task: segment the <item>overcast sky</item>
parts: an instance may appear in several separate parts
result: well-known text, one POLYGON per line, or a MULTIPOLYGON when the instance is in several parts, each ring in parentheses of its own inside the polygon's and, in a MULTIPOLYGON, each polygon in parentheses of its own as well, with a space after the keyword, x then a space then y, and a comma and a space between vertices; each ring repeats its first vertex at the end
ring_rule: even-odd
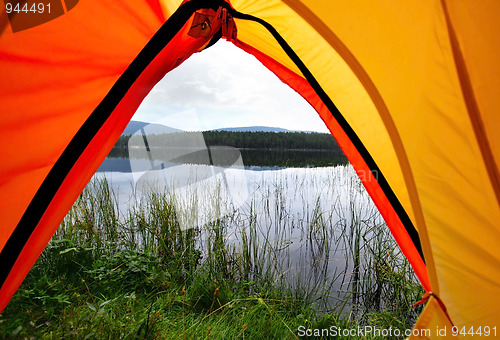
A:
POLYGON ((252 56, 221 39, 218 43, 203 52, 194 54, 178 68, 168 73, 165 77, 150 93, 139 108, 133 119, 153 123, 157 123, 188 131, 205 130, 225 127, 264 126, 279 127, 292 130, 328 132, 318 115, 304 99, 283 83, 252 56))

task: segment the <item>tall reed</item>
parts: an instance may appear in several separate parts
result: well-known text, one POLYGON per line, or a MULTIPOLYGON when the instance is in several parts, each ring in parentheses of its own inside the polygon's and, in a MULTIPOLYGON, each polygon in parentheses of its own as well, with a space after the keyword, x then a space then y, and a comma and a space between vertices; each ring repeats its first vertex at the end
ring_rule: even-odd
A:
MULTIPOLYGON (((90 250, 95 257, 103 253, 142 249, 145 253, 160 257, 165 269, 180 282, 199 282, 200 292, 207 287, 220 288, 227 282, 235 283, 248 292, 254 291, 256 286, 272 286, 288 296, 314 304, 318 313, 336 312, 351 313, 361 322, 377 320, 387 322, 386 314, 396 316, 402 322, 401 327, 411 324, 418 313, 411 307, 422 292, 408 263, 399 250, 382 219, 351 168, 344 165, 326 169, 306 169, 301 173, 294 171, 275 171, 255 181, 257 187, 245 205, 224 215, 214 214, 217 218, 203 225, 195 225, 185 230, 180 226, 174 194, 170 191, 153 189, 143 192, 132 190, 125 208, 107 177, 95 177, 82 193, 53 238, 52 243, 68 240, 90 250)), ((220 186, 211 192, 212 207, 226 204, 221 197, 220 186)))

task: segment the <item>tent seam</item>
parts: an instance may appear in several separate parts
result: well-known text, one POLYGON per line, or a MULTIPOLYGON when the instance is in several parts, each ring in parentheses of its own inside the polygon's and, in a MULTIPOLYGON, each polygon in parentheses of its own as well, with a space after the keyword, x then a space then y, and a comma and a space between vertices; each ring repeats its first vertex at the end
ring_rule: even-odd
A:
POLYGON ((468 115, 484 162, 485 167, 489 177, 498 205, 500 205, 500 173, 493 154, 486 132, 485 126, 480 114, 479 108, 468 71, 456 32, 452 23, 448 7, 445 0, 441 0, 444 15, 448 31, 449 41, 461 89, 468 115))

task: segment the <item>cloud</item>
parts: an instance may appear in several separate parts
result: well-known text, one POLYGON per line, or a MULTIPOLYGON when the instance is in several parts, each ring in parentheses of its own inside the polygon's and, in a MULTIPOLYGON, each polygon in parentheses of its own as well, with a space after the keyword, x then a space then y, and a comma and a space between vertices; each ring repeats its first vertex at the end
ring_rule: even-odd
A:
POLYGON ((167 74, 161 82, 155 87, 144 101, 134 119, 150 121, 188 110, 194 110, 200 121, 199 128, 213 128, 233 126, 263 125, 276 126, 294 130, 304 130, 327 131, 315 111, 296 93, 283 83, 252 56, 224 41, 220 41, 207 50, 192 56, 180 66, 167 74))

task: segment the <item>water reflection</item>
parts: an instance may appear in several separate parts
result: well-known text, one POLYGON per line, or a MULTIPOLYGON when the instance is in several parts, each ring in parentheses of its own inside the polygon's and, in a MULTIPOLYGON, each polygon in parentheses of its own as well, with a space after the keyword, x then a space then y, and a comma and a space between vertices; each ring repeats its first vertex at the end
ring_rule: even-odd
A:
MULTIPOLYGON (((197 245, 205 259, 211 250, 215 231, 223 237, 224 249, 235 258, 246 252, 252 267, 245 271, 248 280, 264 275, 272 276, 274 282, 306 293, 318 302, 318 309, 331 310, 338 308, 338 302, 349 299, 354 306, 362 301, 360 284, 370 263, 369 256, 375 231, 383 227, 383 221, 350 165, 318 168, 295 168, 253 171, 242 169, 224 169, 224 177, 216 176, 183 187, 181 197, 178 190, 168 190, 163 194, 172 196, 185 210, 177 208, 179 216, 186 216, 180 225, 185 229, 190 226, 200 235, 197 245), (240 196, 236 205, 234 199, 242 188, 246 192, 240 196), (195 202, 196 213, 185 202, 195 202)), ((150 177, 140 185, 140 189, 134 184, 133 173, 105 172, 96 176, 105 176, 117 195, 122 216, 128 216, 128 212, 137 208, 148 194, 146 182, 151 183, 150 177)), ((179 167, 185 175, 207 165, 190 165, 179 167)), ((387 233, 383 243, 391 242, 387 233)))
POLYGON ((148 139, 143 131, 131 137, 126 147, 115 147, 99 169, 96 177, 105 176, 117 196, 120 216, 130 216, 130 211, 143 210, 141 204, 148 195, 160 193, 168 197, 174 205, 181 230, 194 230, 197 235, 197 246, 206 260, 210 261, 215 238, 220 241, 229 258, 244 258, 246 267, 223 268, 233 275, 237 272, 248 281, 262 276, 271 277, 275 283, 303 292, 318 303, 318 308, 331 311, 339 307, 339 301, 350 300, 352 309, 368 299, 377 299, 376 306, 384 299, 380 291, 373 292, 370 283, 381 290, 380 272, 368 270, 389 252, 397 261, 401 256, 382 219, 354 171, 340 152, 332 150, 294 150, 242 149, 220 146, 206 146, 202 136, 191 133, 174 133, 157 139, 159 143, 151 143, 155 138, 148 139))
MULTIPOLYGON (((335 151, 319 150, 280 150, 258 149, 238 149, 243 160, 245 168, 258 171, 263 170, 291 168, 322 167, 344 165, 348 163, 345 156, 335 151)), ((124 148, 114 148, 99 168, 98 172, 108 171, 127 172, 131 172, 129 153, 128 149, 124 148)), ((175 160, 177 163, 192 164, 200 164, 200 151, 196 150, 175 160)), ((140 157, 134 156, 133 161, 145 167, 149 167, 150 163, 150 159, 146 157, 140 157)), ((219 151, 223 156, 226 152, 226 150, 223 146, 219 151)), ((228 163, 233 158, 229 152, 229 158, 228 163)), ((156 158, 162 161, 162 157, 156 158)), ((212 151, 216 147, 211 147, 212 151)), ((230 150, 235 148, 227 148, 230 150)))

